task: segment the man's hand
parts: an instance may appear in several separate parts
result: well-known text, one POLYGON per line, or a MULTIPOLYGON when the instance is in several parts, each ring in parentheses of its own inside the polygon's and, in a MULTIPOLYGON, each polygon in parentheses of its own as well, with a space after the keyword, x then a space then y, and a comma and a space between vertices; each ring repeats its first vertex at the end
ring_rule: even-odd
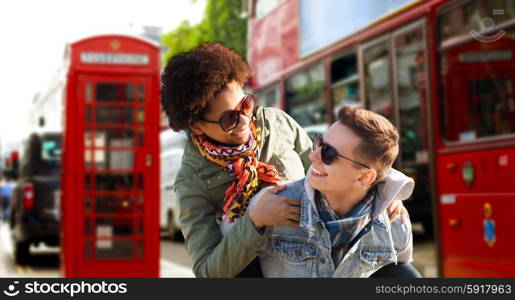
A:
POLYGON ((404 206, 401 200, 395 200, 387 207, 387 211, 389 216, 390 222, 392 222, 396 220, 400 215, 402 219, 402 224, 406 224, 409 217, 408 218, 409 215, 407 210, 404 206))
POLYGON ((287 185, 281 185, 265 191, 263 195, 255 206, 250 207, 247 212, 251 220, 257 229, 261 228, 268 225, 287 225, 297 227, 299 226, 300 216, 300 200, 292 199, 275 195, 279 192, 285 189, 287 185))

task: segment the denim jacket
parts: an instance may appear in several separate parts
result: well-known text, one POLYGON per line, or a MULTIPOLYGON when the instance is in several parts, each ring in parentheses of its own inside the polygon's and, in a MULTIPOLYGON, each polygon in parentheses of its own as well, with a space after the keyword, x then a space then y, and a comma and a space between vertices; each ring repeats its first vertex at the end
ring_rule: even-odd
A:
MULTIPOLYGON (((303 179, 290 183, 287 188, 278 195, 301 200, 301 214, 300 227, 282 226, 269 226, 266 230, 267 241, 261 249, 259 254, 261 267, 265 277, 368 277, 383 266, 392 263, 412 261, 412 238, 411 225, 409 221, 402 225, 401 217, 390 224, 386 208, 394 199, 405 200, 411 195, 414 187, 414 181, 397 170, 391 169, 385 178, 378 186, 378 192, 375 198, 371 230, 354 243, 336 268, 332 262, 330 236, 318 214, 315 204, 315 192, 307 180, 303 179)), ((251 206, 259 201, 264 189, 251 200, 251 206)), ((222 233, 226 232, 231 228, 225 228, 226 224, 222 224, 222 233)))

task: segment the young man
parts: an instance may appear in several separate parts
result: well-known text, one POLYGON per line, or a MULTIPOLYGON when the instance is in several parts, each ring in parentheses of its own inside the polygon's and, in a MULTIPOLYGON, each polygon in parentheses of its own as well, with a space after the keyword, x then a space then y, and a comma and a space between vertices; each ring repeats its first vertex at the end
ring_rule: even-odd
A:
MULTIPOLYGON (((278 194, 284 197, 301 199, 300 227, 276 226, 268 226, 266 230, 267 242, 259 256, 264 277, 368 277, 384 266, 394 263, 408 263, 412 261, 412 236, 410 222, 399 219, 390 224, 386 208, 393 201, 407 199, 413 191, 414 181, 391 167, 398 154, 398 132, 388 120, 378 114, 362 109, 357 109, 346 106, 338 112, 338 121, 331 126, 324 137, 317 137, 314 144, 315 149, 309 156, 312 163, 306 178, 289 184, 286 190, 278 194)), ((408 277, 421 276, 408 264, 408 277)), ((252 199, 251 207, 260 201, 259 194, 252 199)), ((397 277, 393 274, 384 274, 385 277, 397 277)), ((395 272, 403 273, 402 269, 397 268, 395 272)), ((259 228, 261 224, 254 224, 259 228)))

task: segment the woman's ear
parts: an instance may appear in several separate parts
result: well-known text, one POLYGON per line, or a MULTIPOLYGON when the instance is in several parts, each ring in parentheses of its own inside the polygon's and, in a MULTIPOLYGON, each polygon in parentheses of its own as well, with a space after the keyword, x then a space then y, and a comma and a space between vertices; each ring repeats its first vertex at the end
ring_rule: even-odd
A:
POLYGON ((189 127, 191 131, 194 135, 200 135, 204 134, 204 131, 200 123, 198 122, 194 122, 194 123, 189 126, 189 127))

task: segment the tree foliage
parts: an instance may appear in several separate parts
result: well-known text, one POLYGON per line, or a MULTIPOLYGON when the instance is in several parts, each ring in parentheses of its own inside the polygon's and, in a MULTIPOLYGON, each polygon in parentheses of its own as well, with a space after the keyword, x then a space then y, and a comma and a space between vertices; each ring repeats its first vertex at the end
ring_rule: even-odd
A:
POLYGON ((203 42, 212 40, 209 29, 204 28, 203 24, 201 23, 195 26, 191 26, 188 21, 183 21, 177 28, 170 32, 163 35, 162 38, 162 42, 168 49, 164 56, 164 61, 166 62, 173 56, 179 53, 183 52, 188 51, 195 47, 199 44, 203 42))
POLYGON ((219 41, 232 48, 245 57, 246 54, 247 19, 241 17, 242 7, 243 0, 208 0, 204 17, 203 24, 210 29, 213 40, 219 41))
POLYGON ((184 21, 175 29, 163 35, 162 42, 168 49, 164 57, 165 63, 171 57, 179 53, 191 50, 202 42, 211 41, 218 41, 232 48, 245 57, 246 53, 247 20, 241 17, 242 7, 242 0, 206 0, 207 2, 202 21, 198 24, 191 26, 188 21, 184 21))

